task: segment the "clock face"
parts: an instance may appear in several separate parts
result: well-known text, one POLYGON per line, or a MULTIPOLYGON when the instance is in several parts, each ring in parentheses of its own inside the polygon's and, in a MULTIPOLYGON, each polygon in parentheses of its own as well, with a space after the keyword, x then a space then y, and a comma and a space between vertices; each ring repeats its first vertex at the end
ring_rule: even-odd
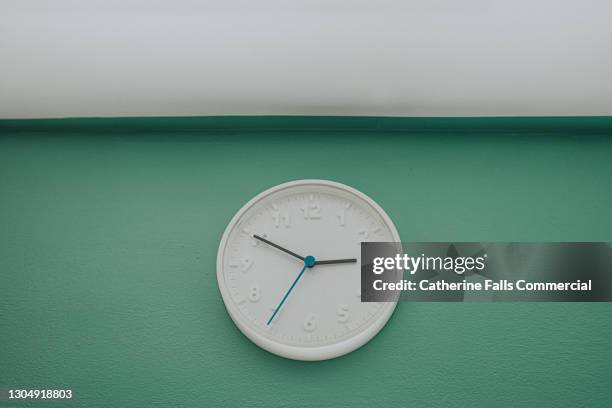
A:
POLYGON ((355 189, 338 183, 320 180, 300 180, 279 185, 261 193, 241 208, 228 225, 222 238, 217 259, 217 275, 219 287, 228 312, 239 329, 250 339, 264 349, 284 357, 302 360, 323 360, 343 355, 363 345, 380 331, 393 312, 397 302, 361 302, 360 243, 365 241, 400 242, 399 234, 388 216, 374 201, 355 189))

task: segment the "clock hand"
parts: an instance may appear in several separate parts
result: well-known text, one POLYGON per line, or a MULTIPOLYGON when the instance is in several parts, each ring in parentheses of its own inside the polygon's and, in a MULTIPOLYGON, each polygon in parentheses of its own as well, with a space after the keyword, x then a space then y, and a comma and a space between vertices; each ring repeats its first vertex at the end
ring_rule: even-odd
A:
POLYGON ((351 259, 340 259, 330 260, 316 261, 316 265, 336 264, 352 263, 356 263, 358 259, 353 258, 351 259))
POLYGON ((300 279, 307 268, 311 268, 315 266, 316 262, 315 258, 311 256, 307 256, 304 260, 304 265, 300 272, 287 291, 280 302, 267 322, 267 325, 271 325, 270 324, 278 312, 297 283, 300 279))
POLYGON ((253 238, 254 238, 265 243, 278 249, 286 253, 303 261, 305 261, 305 258, 293 252, 274 243, 266 239, 255 234, 254 233, 253 238))

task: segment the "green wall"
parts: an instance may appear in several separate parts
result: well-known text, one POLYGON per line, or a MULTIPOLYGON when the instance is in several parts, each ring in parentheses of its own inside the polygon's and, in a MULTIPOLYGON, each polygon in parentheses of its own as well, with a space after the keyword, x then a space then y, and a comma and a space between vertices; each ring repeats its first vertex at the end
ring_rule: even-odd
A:
POLYGON ((612 118, 454 119, 306 118, 187 118, 0 121, 0 388, 73 388, 76 406, 99 407, 151 406, 356 407, 391 406, 555 407, 612 406, 612 306, 605 303, 401 303, 385 329, 367 345, 349 355, 330 361, 311 363, 286 360, 259 349, 237 330, 226 312, 216 284, 215 258, 220 236, 233 214, 251 197, 270 186, 293 179, 320 178, 344 182, 370 195, 390 214, 405 241, 612 241, 612 118))

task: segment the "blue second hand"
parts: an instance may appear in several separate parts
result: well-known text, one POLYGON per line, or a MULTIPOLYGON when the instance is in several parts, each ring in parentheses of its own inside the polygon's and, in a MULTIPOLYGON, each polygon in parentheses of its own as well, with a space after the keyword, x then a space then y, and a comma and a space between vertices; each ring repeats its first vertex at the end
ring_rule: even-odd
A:
POLYGON ((280 302, 267 322, 267 325, 271 325, 270 324, 282 306, 293 289, 302 276, 306 269, 314 266, 316 262, 314 257, 308 255, 304 260, 305 263, 304 266, 280 302))

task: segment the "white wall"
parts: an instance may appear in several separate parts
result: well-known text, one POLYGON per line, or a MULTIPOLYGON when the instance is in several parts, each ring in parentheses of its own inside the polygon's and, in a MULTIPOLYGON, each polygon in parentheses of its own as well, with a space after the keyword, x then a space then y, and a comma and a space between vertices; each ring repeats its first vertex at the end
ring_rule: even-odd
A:
POLYGON ((0 118, 32 117, 148 115, 291 114, 448 115, 612 115, 612 1, 566 0, 411 0, 404 1, 334 0, 169 0, 165 1, 127 0, 1 0, 0 5, 0 118))

